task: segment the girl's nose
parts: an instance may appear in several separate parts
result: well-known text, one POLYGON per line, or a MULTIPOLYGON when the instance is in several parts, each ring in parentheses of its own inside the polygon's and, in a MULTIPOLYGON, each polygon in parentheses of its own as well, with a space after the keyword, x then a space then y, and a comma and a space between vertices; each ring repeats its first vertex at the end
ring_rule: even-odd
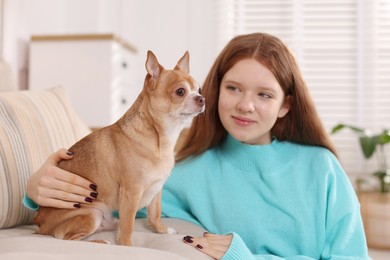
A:
POLYGON ((239 101, 237 104, 237 109, 243 112, 252 112, 256 109, 255 108, 253 101, 248 97, 243 96, 239 101))

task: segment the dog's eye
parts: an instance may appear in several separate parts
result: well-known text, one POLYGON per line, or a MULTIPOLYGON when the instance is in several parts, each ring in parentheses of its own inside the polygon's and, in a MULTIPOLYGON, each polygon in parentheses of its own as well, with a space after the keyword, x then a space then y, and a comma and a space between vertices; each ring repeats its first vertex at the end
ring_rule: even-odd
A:
POLYGON ((202 89, 200 87, 198 92, 200 93, 198 94, 202 94, 202 89))
POLYGON ((186 91, 184 88, 180 88, 175 91, 177 95, 181 97, 185 95, 186 91))

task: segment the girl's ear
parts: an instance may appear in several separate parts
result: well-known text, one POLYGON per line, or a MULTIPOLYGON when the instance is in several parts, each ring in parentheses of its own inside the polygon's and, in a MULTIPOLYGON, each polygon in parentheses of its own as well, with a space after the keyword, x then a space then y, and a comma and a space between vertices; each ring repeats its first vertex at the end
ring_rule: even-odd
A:
POLYGON ((293 100, 291 95, 287 96, 286 96, 283 104, 279 112, 278 117, 279 118, 283 118, 290 110, 292 103, 293 100))

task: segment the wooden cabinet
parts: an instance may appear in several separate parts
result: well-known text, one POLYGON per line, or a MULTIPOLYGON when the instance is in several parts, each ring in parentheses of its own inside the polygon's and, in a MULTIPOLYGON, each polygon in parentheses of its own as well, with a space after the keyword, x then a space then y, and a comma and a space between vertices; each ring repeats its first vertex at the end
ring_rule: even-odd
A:
POLYGON ((362 217, 367 241, 368 247, 375 249, 383 249, 390 250, 390 193, 368 192, 359 192, 358 196, 361 207, 361 213, 362 217))
POLYGON ((115 122, 132 104, 141 90, 142 86, 136 86, 134 71, 136 48, 122 39, 112 34, 93 34, 89 35, 50 35, 32 36, 30 45, 29 58, 29 89, 33 90, 46 89, 58 85, 64 86, 76 111, 89 127, 101 127, 115 122))

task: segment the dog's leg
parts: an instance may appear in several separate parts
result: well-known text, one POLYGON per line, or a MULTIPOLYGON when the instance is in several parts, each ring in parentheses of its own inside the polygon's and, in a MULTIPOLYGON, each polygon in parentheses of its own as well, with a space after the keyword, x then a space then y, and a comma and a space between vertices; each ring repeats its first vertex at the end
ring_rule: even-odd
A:
POLYGON ((172 228, 168 228, 163 225, 161 219, 162 206, 161 205, 162 191, 159 191, 155 197, 153 199, 147 209, 148 221, 150 225, 151 225, 155 232, 160 233, 166 233, 173 234, 177 232, 172 228))
POLYGON ((133 187, 130 191, 126 189, 122 188, 120 189, 119 208, 119 221, 117 239, 118 244, 123 245, 131 246, 132 242, 132 233, 134 229, 134 225, 136 213, 141 199, 143 190, 139 187, 133 187))
POLYGON ((103 217, 98 211, 94 212, 90 211, 86 214, 77 215, 63 222, 57 226, 53 233, 53 236, 60 239, 71 240, 80 240, 94 233, 99 227, 103 217))

